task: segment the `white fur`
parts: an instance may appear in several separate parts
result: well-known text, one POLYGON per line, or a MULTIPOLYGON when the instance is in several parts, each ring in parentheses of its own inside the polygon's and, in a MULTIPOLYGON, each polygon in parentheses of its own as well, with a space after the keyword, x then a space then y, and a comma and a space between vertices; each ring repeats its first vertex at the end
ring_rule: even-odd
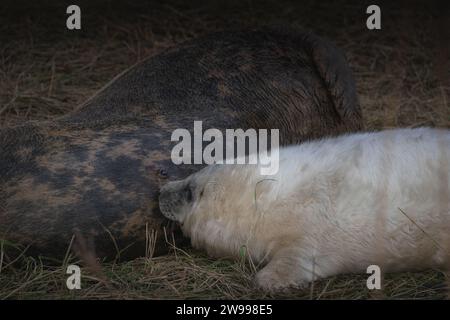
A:
POLYGON ((234 165, 210 166, 187 178, 204 192, 183 215, 182 229, 192 240, 193 246, 205 248, 213 256, 237 256, 244 245, 254 262, 265 262, 265 266, 256 276, 257 283, 265 289, 273 289, 303 285, 315 279, 343 273, 362 272, 371 264, 379 265, 383 272, 400 271, 442 266, 446 263, 450 247, 450 178, 450 130, 420 128, 388 130, 380 132, 354 134, 292 146, 280 149, 280 168, 275 176, 261 176, 256 165, 234 165))

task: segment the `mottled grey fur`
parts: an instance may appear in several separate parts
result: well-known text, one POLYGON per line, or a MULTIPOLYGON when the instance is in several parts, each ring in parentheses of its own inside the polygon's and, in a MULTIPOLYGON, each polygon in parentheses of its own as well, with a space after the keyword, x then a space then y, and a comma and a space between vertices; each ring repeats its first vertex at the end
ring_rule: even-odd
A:
POLYGON ((174 144, 170 140, 171 132, 177 128, 193 129, 193 120, 203 120, 203 128, 280 128, 280 143, 284 145, 324 136, 362 129, 361 113, 351 72, 342 54, 331 44, 311 34, 270 31, 251 31, 220 32, 184 43, 137 64, 119 76, 74 112, 54 121, 32 122, 0 130, 0 237, 24 245, 32 244, 28 252, 62 258, 74 234, 79 241, 86 238, 98 257, 114 258, 117 254, 117 247, 122 250, 121 256, 126 258, 144 255, 146 225, 158 232, 156 254, 167 251, 162 229, 167 223, 159 212, 157 200, 160 186, 168 180, 181 179, 203 167, 191 165, 174 166, 170 159, 170 151, 174 144))

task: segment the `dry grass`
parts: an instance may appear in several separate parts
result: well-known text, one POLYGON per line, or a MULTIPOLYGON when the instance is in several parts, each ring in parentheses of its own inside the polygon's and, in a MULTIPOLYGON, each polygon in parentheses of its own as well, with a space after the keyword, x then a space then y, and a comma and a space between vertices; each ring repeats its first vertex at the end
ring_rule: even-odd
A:
MULTIPOLYGON (((214 5, 209 2, 194 1, 189 4, 175 0, 165 4, 141 4, 137 1, 119 10, 106 0, 95 6, 89 1, 79 1, 83 11, 83 32, 68 32, 65 28, 65 6, 40 0, 41 8, 24 8, 33 6, 32 2, 11 6, 7 2, 0 7, 0 118, 0 126, 15 124, 28 120, 51 119, 71 111, 118 73, 141 59, 182 41, 211 31, 234 27, 252 27, 264 25, 288 25, 308 28, 331 39, 345 52, 354 71, 367 129, 422 125, 450 127, 450 65, 448 57, 448 35, 436 27, 440 21, 435 15, 440 12, 430 5, 418 5, 410 10, 401 10, 401 4, 382 4, 382 30, 369 32, 365 27, 365 6, 361 4, 308 1, 301 3, 292 1, 218 2, 214 5)), ((119 299, 184 298, 300 298, 311 299, 420 298, 445 298, 445 275, 436 271, 385 275, 383 292, 373 293, 365 287, 366 275, 346 275, 323 280, 304 290, 291 290, 271 297, 255 290, 252 284, 253 267, 247 263, 208 259, 201 252, 173 250, 168 256, 139 259, 124 263, 103 263, 99 268, 83 269, 82 291, 68 291, 65 285, 67 260, 56 264, 23 256, 16 263, 8 265, 0 251, 0 298, 87 298, 92 299, 115 298, 119 299)), ((151 245, 146 253, 151 257, 151 245)))
POLYGON ((425 272, 393 274, 386 275, 382 292, 368 290, 366 286, 367 275, 344 275, 314 282, 310 287, 301 290, 293 289, 274 294, 268 294, 254 288, 252 281, 256 268, 244 260, 236 261, 211 259, 194 250, 184 251, 175 248, 170 255, 158 257, 137 259, 129 262, 101 264, 101 269, 86 267, 82 268, 81 290, 68 290, 66 286, 67 265, 71 263, 80 264, 79 260, 69 259, 56 266, 54 260, 50 263, 25 256, 13 266, 8 266, 0 271, 0 299, 166 299, 322 299, 439 299, 446 298, 445 276, 439 272, 430 270, 425 272))

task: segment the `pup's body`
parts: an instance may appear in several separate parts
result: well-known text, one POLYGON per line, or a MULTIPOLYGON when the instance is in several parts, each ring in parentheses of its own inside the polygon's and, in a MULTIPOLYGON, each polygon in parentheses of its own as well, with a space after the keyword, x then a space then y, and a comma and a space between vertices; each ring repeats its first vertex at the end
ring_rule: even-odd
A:
POLYGON ((236 256, 244 245, 253 260, 267 262, 266 266, 257 274, 257 283, 264 288, 272 289, 305 284, 312 280, 341 273, 364 272, 370 264, 377 264, 385 272, 437 267, 445 263, 450 247, 450 179, 450 131, 423 128, 391 130, 375 133, 354 134, 280 149, 280 170, 275 176, 261 176, 256 165, 218 165, 208 167, 182 181, 169 183, 161 191, 160 208, 167 217, 181 222, 184 233, 191 237, 193 246, 205 248, 213 256, 236 256))

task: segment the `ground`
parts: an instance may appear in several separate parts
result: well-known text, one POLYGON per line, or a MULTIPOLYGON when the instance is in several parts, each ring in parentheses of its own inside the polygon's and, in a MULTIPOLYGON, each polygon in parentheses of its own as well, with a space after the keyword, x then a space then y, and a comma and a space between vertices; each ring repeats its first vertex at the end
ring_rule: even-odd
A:
MULTIPOLYGON (((77 1, 82 9, 82 31, 68 31, 65 27, 67 1, 39 1, 39 5, 29 1, 7 1, 0 5, 0 126, 19 124, 27 120, 51 119, 67 113, 93 94, 117 74, 140 60, 185 40, 216 30, 274 25, 285 25, 309 29, 331 40, 344 51, 355 76, 366 128, 371 131, 384 128, 425 126, 450 127, 450 106, 449 12, 444 0, 421 4, 417 1, 379 2, 382 10, 382 30, 369 31, 366 27, 366 9, 369 4, 361 1, 170 1, 165 3, 136 1, 124 5, 125 1, 77 1)), ((323 299, 408 298, 447 298, 445 273, 431 270, 415 273, 390 274, 385 276, 382 290, 370 291, 366 288, 366 275, 344 275, 315 282, 309 288, 268 295, 253 288, 252 278, 257 267, 243 261, 211 260, 199 251, 174 249, 168 256, 147 257, 128 262, 94 264, 83 270, 82 290, 69 291, 65 284, 67 264, 77 261, 68 259, 58 263, 22 256, 13 264, 4 260, 0 240, 0 298, 85 298, 96 299, 111 298, 140 299, 163 298, 289 298, 323 299)))

